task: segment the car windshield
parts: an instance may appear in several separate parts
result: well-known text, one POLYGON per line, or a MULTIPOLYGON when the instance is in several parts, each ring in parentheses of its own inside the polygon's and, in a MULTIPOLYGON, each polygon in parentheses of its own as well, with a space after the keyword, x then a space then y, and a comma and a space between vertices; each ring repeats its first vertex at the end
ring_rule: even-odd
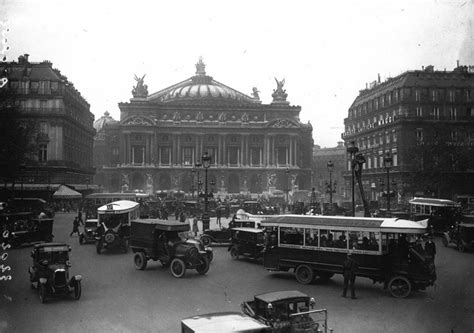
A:
POLYGON ((90 228, 95 227, 97 226, 97 222, 95 221, 86 221, 85 223, 85 227, 86 227, 90 228))
POLYGON ((124 213, 120 214, 100 214, 99 217, 100 218, 100 222, 105 224, 108 228, 114 228, 120 224, 124 224, 128 223, 128 213, 124 213))
POLYGON ((39 250, 38 259, 39 261, 46 260, 51 264, 52 263, 65 263, 68 259, 69 253, 68 249, 64 249, 64 247, 45 247, 45 248, 39 250))

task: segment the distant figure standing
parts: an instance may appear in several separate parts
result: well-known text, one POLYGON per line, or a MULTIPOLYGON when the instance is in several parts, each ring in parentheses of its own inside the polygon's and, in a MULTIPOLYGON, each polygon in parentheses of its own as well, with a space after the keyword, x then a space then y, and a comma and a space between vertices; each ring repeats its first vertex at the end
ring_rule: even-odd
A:
POLYGON ((352 299, 356 299, 355 292, 355 287, 356 271, 358 267, 358 263, 352 258, 352 254, 350 251, 347 255, 346 259, 343 264, 344 287, 342 295, 342 297, 346 297, 348 285, 350 282, 351 293, 351 297, 352 299))
POLYGON ((222 213, 221 212, 221 208, 219 207, 217 207, 216 212, 216 222, 219 226, 219 228, 222 228, 221 221, 221 217, 222 213))
POLYGON ((432 239, 432 236, 429 236, 428 240, 426 241, 424 249, 428 255, 434 259, 434 258, 436 254, 436 246, 432 239))
POLYGON ((73 222, 73 229, 71 233, 70 232, 70 237, 75 233, 77 233, 79 237, 80 232, 79 231, 79 224, 80 226, 79 218, 76 216, 73 222))
POLYGON ((192 230, 194 234, 194 235, 196 238, 199 232, 198 221, 198 220, 196 215, 193 215, 192 226, 192 230))

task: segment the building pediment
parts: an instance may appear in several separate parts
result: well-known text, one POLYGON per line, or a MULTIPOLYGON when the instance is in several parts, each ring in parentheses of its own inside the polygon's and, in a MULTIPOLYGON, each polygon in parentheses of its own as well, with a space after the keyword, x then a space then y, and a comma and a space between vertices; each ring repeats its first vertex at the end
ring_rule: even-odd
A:
POLYGON ((128 118, 127 118, 121 122, 122 125, 139 126, 154 126, 155 124, 155 122, 151 119, 147 117, 141 116, 133 116, 128 118))
POLYGON ((293 120, 287 119, 278 119, 270 122, 267 126, 267 127, 272 128, 299 128, 301 127, 299 123, 293 120))

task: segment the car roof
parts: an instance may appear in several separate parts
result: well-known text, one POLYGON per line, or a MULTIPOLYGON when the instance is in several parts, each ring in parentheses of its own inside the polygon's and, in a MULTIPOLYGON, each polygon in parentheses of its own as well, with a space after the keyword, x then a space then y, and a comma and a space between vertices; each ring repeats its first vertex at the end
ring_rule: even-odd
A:
POLYGON ((191 230, 189 224, 181 222, 171 220, 151 219, 137 219, 132 221, 132 224, 136 223, 147 224, 151 224, 155 225, 155 229, 167 231, 187 231, 191 230))
POLYGON ((295 290, 290 290, 288 291, 279 291, 261 294, 255 296, 255 299, 268 303, 274 302, 286 299, 295 298, 308 298, 309 296, 299 291, 295 290))
POLYGON ((263 231, 264 230, 260 229, 245 227, 240 227, 236 228, 232 228, 232 230, 241 231, 252 233, 263 233, 263 231))
POLYGON ((63 246, 69 246, 68 244, 59 242, 49 242, 45 243, 37 244, 34 245, 34 249, 36 249, 46 247, 63 246))
POLYGON ((223 312, 221 313, 212 313, 195 316, 183 319, 182 323, 195 332, 200 333, 206 332, 207 333, 218 333, 241 332, 251 331, 270 328, 268 326, 251 317, 250 317, 238 312, 223 312))

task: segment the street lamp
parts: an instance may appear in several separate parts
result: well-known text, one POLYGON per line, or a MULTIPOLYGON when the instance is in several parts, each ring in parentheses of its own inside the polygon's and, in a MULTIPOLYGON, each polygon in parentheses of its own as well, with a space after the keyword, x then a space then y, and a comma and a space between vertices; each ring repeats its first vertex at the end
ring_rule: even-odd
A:
POLYGON ((289 168, 286 168, 285 172, 286 174, 287 185, 286 192, 286 204, 288 208, 289 205, 289 193, 290 189, 289 180, 289 175, 290 171, 289 168))
POLYGON ((311 195, 310 204, 311 213, 312 215, 316 215, 316 203, 317 205, 316 191, 314 187, 313 187, 311 191, 311 195))
POLYGON ((391 155, 390 151, 387 151, 385 154, 383 162, 384 162, 384 168, 386 169, 387 175, 387 214, 389 214, 390 210, 390 187, 389 170, 392 165, 393 159, 392 155, 391 155))
POLYGON ((351 182, 352 206, 352 216, 355 216, 355 169, 356 163, 354 163, 354 159, 356 154, 359 150, 355 145, 355 141, 350 141, 347 147, 347 153, 349 153, 350 154, 351 168, 352 173, 351 182))
POLYGON ((207 151, 203 154, 202 159, 202 165, 205 170, 205 179, 204 186, 205 184, 204 197, 205 201, 203 202, 205 203, 204 208, 204 213, 202 219, 203 226, 203 230, 209 229, 210 221, 209 213, 208 208, 208 200, 209 196, 208 189, 208 170, 210 166, 211 162, 211 157, 208 153, 207 151))
POLYGON ((330 198, 329 202, 331 205, 332 207, 332 197, 333 193, 335 193, 333 186, 335 185, 332 180, 332 173, 334 169, 334 163, 330 160, 327 164, 327 168, 329 172, 330 178, 327 190, 328 193, 329 191, 330 198))

